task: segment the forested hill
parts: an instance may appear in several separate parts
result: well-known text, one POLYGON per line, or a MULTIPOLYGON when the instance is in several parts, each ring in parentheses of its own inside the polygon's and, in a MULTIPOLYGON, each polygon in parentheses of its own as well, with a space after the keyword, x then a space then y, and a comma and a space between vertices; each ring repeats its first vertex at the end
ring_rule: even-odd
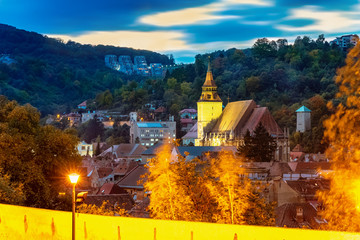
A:
POLYGON ((98 46, 84 45, 73 42, 64 43, 60 40, 47 37, 36 33, 18 29, 7 25, 0 24, 0 54, 9 54, 10 58, 15 60, 16 64, 8 65, 0 63, 0 94, 5 95, 10 99, 14 99, 22 103, 30 103, 37 108, 44 114, 69 110, 86 99, 95 97, 96 93, 112 88, 121 87, 124 82, 126 83, 129 77, 105 67, 104 62, 104 56, 108 54, 118 55, 128 55, 132 57, 139 55, 145 56, 148 62, 155 62, 165 64, 170 64, 171 62, 167 56, 150 51, 99 45, 98 46))
MULTIPOLYGON (((175 70, 162 81, 148 80, 140 84, 130 82, 120 88, 114 88, 109 92, 98 95, 97 102, 103 102, 105 95, 114 101, 105 107, 118 107, 125 112, 131 110, 139 110, 150 101, 163 104, 170 114, 177 116, 178 111, 184 108, 192 107, 196 108, 196 103, 201 93, 201 87, 204 83, 209 56, 215 81, 218 87, 218 92, 225 106, 230 101, 253 99, 260 105, 268 107, 281 127, 289 127, 291 132, 295 133, 296 119, 296 110, 304 104, 312 110, 312 132, 303 135, 293 134, 294 141, 291 143, 302 143, 306 150, 313 152, 323 151, 325 146, 321 144, 323 133, 322 122, 329 114, 326 106, 327 102, 333 100, 337 91, 337 87, 334 80, 336 69, 343 66, 347 51, 330 45, 321 34, 318 39, 313 40, 308 37, 298 37, 293 44, 288 44, 286 39, 280 39, 276 41, 270 41, 266 39, 258 39, 252 48, 244 50, 232 49, 196 56, 195 64, 191 64, 175 70)), ((146 118, 146 108, 143 115, 146 118)))

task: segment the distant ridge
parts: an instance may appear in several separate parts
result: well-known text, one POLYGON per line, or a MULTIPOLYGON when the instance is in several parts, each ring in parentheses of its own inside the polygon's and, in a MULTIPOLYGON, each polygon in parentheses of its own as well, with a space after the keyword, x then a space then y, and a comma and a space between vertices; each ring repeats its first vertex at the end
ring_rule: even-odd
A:
POLYGON ((129 80, 134 80, 139 81, 143 78, 139 76, 128 76, 104 67, 104 58, 106 54, 121 55, 128 55, 132 58, 139 55, 144 56, 148 62, 155 62, 167 65, 171 63, 168 56, 147 50, 136 50, 131 48, 97 45, 98 46, 84 45, 71 41, 65 43, 61 40, 52 38, 33 32, 18 29, 12 26, 0 24, 0 54, 7 54, 16 61, 16 64, 8 65, 0 63, 0 95, 4 95, 11 99, 18 100, 21 104, 29 103, 36 107, 44 114, 52 113, 69 110, 86 99, 94 98, 96 94, 105 90, 120 87, 129 80))

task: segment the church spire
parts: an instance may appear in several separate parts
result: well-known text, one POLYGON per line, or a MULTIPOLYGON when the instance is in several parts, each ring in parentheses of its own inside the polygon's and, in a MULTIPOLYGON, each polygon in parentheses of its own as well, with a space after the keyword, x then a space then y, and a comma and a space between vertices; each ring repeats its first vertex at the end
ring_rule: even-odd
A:
POLYGON ((206 76, 206 79, 204 83, 203 87, 216 87, 216 85, 213 79, 213 77, 211 69, 211 65, 210 56, 209 57, 208 68, 206 76))
POLYGON ((222 101, 217 93, 217 87, 214 80, 213 81, 213 77, 211 69, 211 65, 210 56, 209 57, 208 68, 205 81, 202 87, 202 94, 199 100, 200 101, 211 101, 222 102, 222 101))

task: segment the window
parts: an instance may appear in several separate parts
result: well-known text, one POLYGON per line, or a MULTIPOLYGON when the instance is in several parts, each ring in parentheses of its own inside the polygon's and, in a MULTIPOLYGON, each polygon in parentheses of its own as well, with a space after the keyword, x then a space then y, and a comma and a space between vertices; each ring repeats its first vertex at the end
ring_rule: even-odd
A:
POLYGON ((211 99, 211 95, 209 94, 207 94, 207 99, 211 99))

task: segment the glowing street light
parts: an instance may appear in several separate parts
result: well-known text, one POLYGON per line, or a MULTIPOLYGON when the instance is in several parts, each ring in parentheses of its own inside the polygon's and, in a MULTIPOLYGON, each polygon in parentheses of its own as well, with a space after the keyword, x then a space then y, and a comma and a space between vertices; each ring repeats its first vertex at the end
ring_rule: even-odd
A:
POLYGON ((73 184, 72 199, 72 240, 75 240, 75 186, 79 178, 79 175, 75 173, 73 173, 69 175, 70 182, 73 184))

